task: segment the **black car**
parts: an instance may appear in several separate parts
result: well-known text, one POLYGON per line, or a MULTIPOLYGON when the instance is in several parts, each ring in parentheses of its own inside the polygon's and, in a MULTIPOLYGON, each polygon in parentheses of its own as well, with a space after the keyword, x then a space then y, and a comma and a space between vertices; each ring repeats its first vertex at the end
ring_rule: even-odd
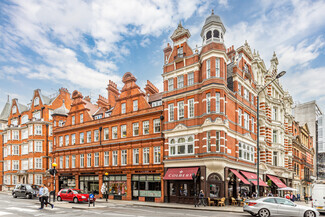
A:
POLYGON ((32 186, 28 184, 20 184, 16 185, 14 190, 12 191, 12 195, 14 198, 21 197, 25 197, 29 199, 32 199, 34 195, 34 198, 38 193, 38 187, 36 186, 32 186))

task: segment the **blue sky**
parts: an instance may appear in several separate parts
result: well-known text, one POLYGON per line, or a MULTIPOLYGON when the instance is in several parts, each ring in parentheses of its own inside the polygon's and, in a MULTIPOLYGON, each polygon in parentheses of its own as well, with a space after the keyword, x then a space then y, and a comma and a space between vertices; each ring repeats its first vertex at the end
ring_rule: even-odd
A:
POLYGON ((25 104, 29 102, 33 94, 33 90, 39 88, 47 95, 53 94, 61 87, 67 87, 71 93, 76 89, 82 92, 84 96, 90 95, 95 102, 99 94, 106 96, 106 88, 109 79, 114 81, 122 88, 121 78, 125 72, 132 72, 138 79, 139 86, 143 88, 147 80, 152 81, 162 91, 162 82, 163 50, 180 20, 191 33, 190 44, 193 48, 201 45, 200 32, 206 17, 210 15, 212 9, 220 16, 227 30, 225 37, 226 46, 240 47, 247 40, 252 49, 258 50, 268 68, 271 56, 275 50, 279 60, 279 70, 286 70, 287 74, 280 80, 284 88, 289 91, 295 101, 303 102, 316 99, 321 107, 325 110, 325 12, 325 1, 289 0, 274 1, 258 0, 235 1, 229 0, 202 1, 192 0, 169 1, 165 0, 151 1, 144 1, 125 0, 121 1, 87 0, 66 0, 44 1, 32 0, 20 1, 0 1, 0 108, 2 108, 9 95, 25 104))

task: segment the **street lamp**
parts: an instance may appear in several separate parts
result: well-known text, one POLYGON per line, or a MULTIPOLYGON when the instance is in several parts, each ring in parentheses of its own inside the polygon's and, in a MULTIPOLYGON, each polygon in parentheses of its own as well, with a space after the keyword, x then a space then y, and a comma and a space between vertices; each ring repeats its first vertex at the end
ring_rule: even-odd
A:
POLYGON ((194 181, 194 204, 196 208, 196 190, 197 192, 196 187, 196 174, 194 173, 192 173, 192 177, 194 181))
POLYGON ((283 76, 286 72, 287 71, 283 71, 278 74, 277 74, 275 78, 267 84, 262 87, 257 94, 257 188, 256 192, 258 197, 259 197, 259 174, 260 156, 259 138, 259 95, 266 87, 272 83, 277 79, 283 76))
POLYGON ((56 182, 55 178, 56 172, 57 172, 55 168, 57 167, 57 165, 54 161, 54 163, 52 163, 53 170, 54 184, 54 189, 53 202, 55 202, 56 192, 56 183, 54 182, 56 182))
MULTIPOLYGON (((105 183, 106 197, 106 203, 108 200, 108 187, 105 183)), ((108 172, 105 172, 105 176, 108 176, 108 172)))

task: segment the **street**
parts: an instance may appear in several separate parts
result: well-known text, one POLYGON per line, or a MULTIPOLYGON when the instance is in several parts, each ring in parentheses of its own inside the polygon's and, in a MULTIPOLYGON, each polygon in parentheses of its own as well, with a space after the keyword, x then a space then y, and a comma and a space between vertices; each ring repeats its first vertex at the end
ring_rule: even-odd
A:
MULTIPOLYGON (((106 204, 106 203, 96 204, 102 208, 88 209, 79 209, 67 208, 60 206, 65 204, 68 202, 56 202, 53 210, 49 207, 39 210, 40 204, 37 199, 13 198, 11 196, 4 194, 0 194, 0 216, 91 216, 113 216, 119 217, 124 216, 128 217, 139 216, 161 216, 165 217, 186 216, 212 216, 221 217, 225 216, 229 217, 236 216, 250 216, 249 214, 243 213, 222 212, 195 210, 176 209, 164 208, 149 207, 139 206, 111 203, 106 204)), ((89 205, 83 204, 85 208, 89 205)))

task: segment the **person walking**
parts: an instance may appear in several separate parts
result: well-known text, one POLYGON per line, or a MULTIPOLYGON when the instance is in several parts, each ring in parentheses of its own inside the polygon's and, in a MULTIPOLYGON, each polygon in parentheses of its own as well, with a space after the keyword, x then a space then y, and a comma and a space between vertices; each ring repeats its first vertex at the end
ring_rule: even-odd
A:
POLYGON ((202 189, 199 194, 199 199, 198 208, 200 204, 206 206, 204 199, 204 193, 202 189))
POLYGON ((52 210, 54 207, 54 205, 48 202, 49 195, 49 191, 47 187, 43 184, 42 183, 43 192, 42 190, 41 203, 41 208, 38 209, 42 209, 44 208, 44 204, 47 205, 47 204, 51 205, 52 210))
POLYGON ((37 196, 39 197, 39 201, 41 204, 41 199, 43 192, 43 188, 41 185, 41 189, 40 187, 39 192, 37 196))

